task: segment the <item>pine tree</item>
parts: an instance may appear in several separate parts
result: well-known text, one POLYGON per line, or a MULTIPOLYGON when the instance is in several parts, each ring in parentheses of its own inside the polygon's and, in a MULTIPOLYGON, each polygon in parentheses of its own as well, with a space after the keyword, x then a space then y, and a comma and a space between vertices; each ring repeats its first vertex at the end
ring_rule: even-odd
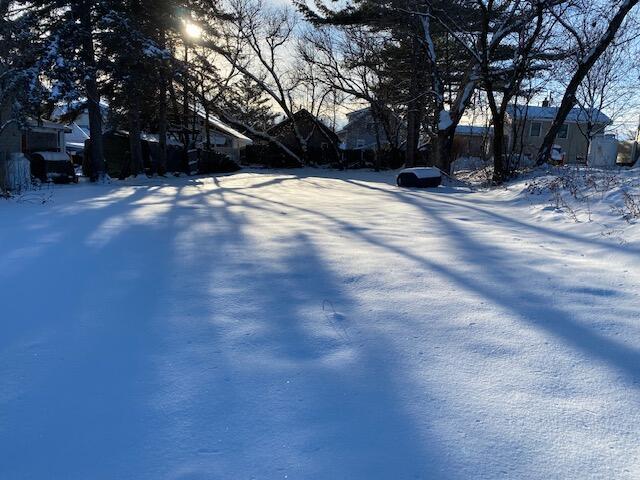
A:
POLYGON ((227 111, 231 115, 242 123, 256 130, 262 131, 266 131, 274 125, 277 115, 273 111, 270 99, 265 94, 261 87, 246 76, 242 76, 239 81, 229 88, 224 96, 224 107, 227 111))
MULTIPOLYGON (((418 1, 410 4, 400 0, 383 1, 377 0, 355 0, 342 9, 332 10, 321 0, 317 0, 313 10, 304 3, 297 2, 299 8, 309 20, 318 25, 331 25, 347 28, 355 24, 373 36, 387 40, 377 56, 370 59, 372 69, 380 77, 379 94, 387 103, 382 110, 386 108, 397 110, 396 105, 403 104, 406 123, 406 138, 407 164, 414 164, 417 159, 417 152, 421 135, 421 125, 427 125, 427 134, 431 133, 434 140, 438 140, 436 135, 440 122, 440 112, 455 102, 456 93, 464 82, 464 74, 470 61, 468 53, 456 46, 454 55, 451 51, 454 44, 447 30, 436 24, 430 26, 428 39, 425 35, 425 26, 421 14, 432 9, 442 9, 465 17, 465 26, 474 25, 473 17, 468 14, 470 8, 462 2, 441 1, 433 2, 418 1), (435 59, 430 60, 431 46, 436 51, 435 59)), ((455 126, 453 124, 450 134, 451 143, 455 126)), ((356 67, 363 65, 356 60, 356 67)))
POLYGON ((43 31, 39 23, 39 10, 28 10, 19 15, 13 14, 17 2, 0 1, 0 135, 9 126, 15 123, 23 123, 27 116, 39 117, 44 114, 42 107, 48 98, 48 92, 40 81, 40 74, 48 65, 57 61, 57 54, 48 41, 43 39, 43 31))
POLYGON ((23 5, 17 20, 22 23, 23 33, 28 31, 33 45, 29 46, 22 45, 17 54, 30 76, 30 103, 37 104, 40 95, 32 95, 38 88, 39 80, 44 78, 49 89, 48 102, 52 104, 63 101, 68 102, 82 98, 86 99, 89 112, 91 133, 93 140, 91 144, 92 180, 100 178, 104 172, 104 159, 102 145, 102 118, 98 85, 99 72, 97 66, 98 55, 94 44, 98 11, 97 6, 100 2, 88 0, 33 0, 23 5), (37 49, 36 57, 30 53, 37 49))

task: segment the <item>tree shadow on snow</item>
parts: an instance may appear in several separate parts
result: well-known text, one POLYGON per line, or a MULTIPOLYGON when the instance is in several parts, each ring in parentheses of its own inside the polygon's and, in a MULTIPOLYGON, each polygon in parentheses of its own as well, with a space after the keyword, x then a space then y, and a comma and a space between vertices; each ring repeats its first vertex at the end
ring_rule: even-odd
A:
POLYGON ((9 324, 0 344, 0 386, 0 448, 9 460, 0 467, 3 476, 86 478, 272 478, 286 474, 308 478, 457 478, 437 438, 424 438, 394 388, 398 365, 388 359, 391 346, 384 338, 368 336, 364 343, 354 331, 365 318, 356 318, 356 309, 316 245, 305 235, 286 231, 279 238, 283 245, 266 245, 241 209, 254 206, 227 200, 224 189, 198 192, 198 180, 175 185, 135 187, 129 195, 89 202, 67 212, 40 215, 44 228, 34 230, 28 222, 15 236, 36 244, 45 237, 50 239, 28 258, 12 263, 11 277, 3 279, 2 294, 9 324))

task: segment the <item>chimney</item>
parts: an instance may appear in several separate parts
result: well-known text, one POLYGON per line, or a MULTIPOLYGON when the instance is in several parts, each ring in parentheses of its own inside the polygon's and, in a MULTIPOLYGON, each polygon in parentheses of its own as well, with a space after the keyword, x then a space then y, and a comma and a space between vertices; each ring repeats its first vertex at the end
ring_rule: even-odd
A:
POLYGON ((550 106, 550 100, 547 98, 545 98, 542 102, 542 107, 546 108, 550 106))

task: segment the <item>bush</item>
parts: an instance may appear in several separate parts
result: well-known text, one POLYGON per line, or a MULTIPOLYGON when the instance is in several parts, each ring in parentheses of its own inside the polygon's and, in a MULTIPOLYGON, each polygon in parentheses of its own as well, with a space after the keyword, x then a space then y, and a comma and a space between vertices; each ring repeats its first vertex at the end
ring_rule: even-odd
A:
POLYGON ((198 162, 198 172, 201 174, 228 173, 235 172, 241 169, 240 165, 239 165, 225 154, 220 153, 213 151, 201 151, 198 162))

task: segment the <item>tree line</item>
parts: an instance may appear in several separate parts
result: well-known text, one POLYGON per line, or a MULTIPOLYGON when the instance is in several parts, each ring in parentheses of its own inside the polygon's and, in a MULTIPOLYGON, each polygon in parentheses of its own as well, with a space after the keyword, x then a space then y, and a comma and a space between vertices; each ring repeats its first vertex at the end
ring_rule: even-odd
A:
POLYGON ((295 113, 304 108, 335 128, 348 105, 366 104, 390 148, 405 150, 407 165, 415 164, 421 144, 430 144, 430 161, 444 171, 451 171, 455 128, 481 104, 485 107, 484 121, 493 128, 494 181, 502 182, 513 173, 512 152, 508 149, 505 118, 510 104, 527 103, 552 86, 559 94, 558 111, 538 153, 538 163, 548 161, 555 138, 571 110, 578 105, 589 111, 610 105, 611 89, 624 82, 621 72, 636 43, 635 0, 351 0, 343 5, 327 0, 293 0, 289 6, 260 0, 196 0, 192 1, 110 0, 0 0, 0 104, 9 101, 11 116, 0 120, 0 129, 27 116, 43 117, 53 106, 62 103, 89 110, 93 180, 104 174, 101 102, 109 104, 109 125, 129 131, 132 172, 142 171, 141 131, 158 132, 161 153, 160 170, 166 159, 167 137, 177 135, 186 147, 194 141, 193 110, 208 118, 214 115, 257 138, 267 139, 300 164, 308 163, 306 133, 297 125, 295 113), (292 150, 267 133, 278 115, 290 118, 299 149, 292 150))

